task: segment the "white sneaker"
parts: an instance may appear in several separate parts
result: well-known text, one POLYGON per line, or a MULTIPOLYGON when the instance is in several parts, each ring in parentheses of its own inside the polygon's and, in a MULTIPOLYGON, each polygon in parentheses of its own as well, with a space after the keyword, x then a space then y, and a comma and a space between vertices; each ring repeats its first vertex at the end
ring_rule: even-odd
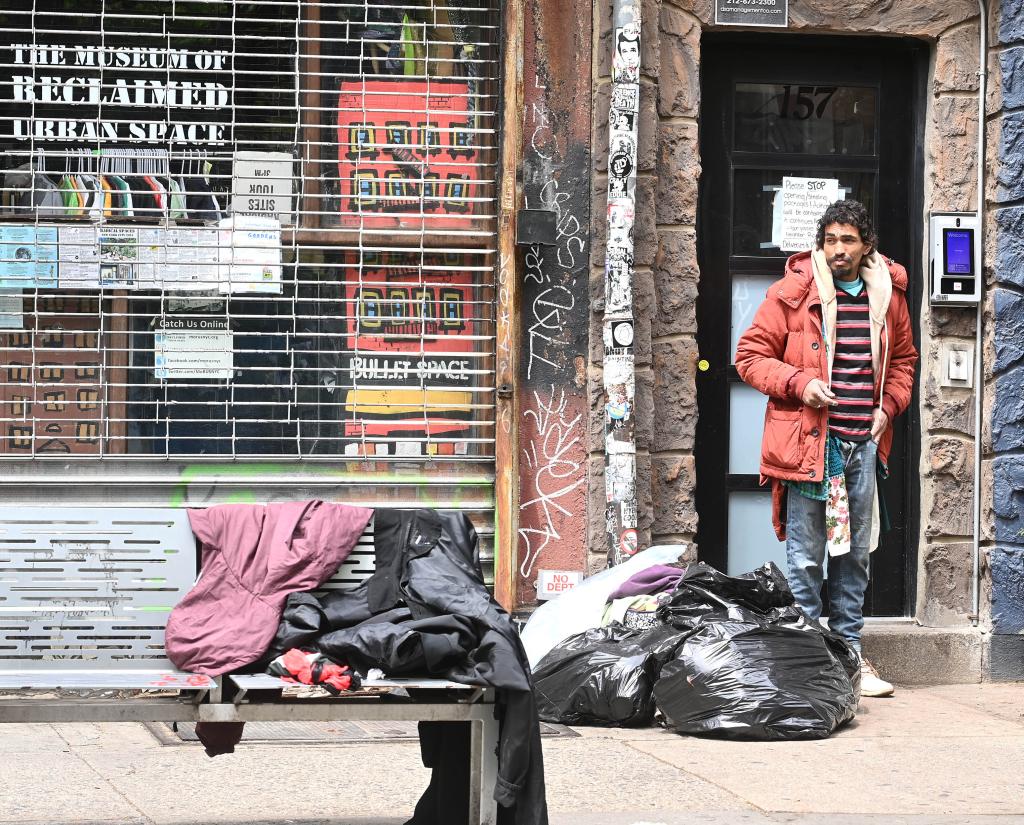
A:
POLYGON ((865 659, 861 659, 861 697, 885 697, 893 695, 894 691, 894 686, 880 677, 876 669, 865 659))

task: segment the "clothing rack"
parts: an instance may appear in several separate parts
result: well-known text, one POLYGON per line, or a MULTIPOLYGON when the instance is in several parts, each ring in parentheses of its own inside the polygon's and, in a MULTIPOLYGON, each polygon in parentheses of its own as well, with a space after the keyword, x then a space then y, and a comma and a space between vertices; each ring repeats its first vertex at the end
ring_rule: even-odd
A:
POLYGON ((212 167, 205 150, 186 150, 173 158, 166 149, 126 147, 96 149, 72 148, 58 151, 41 149, 33 151, 26 163, 4 172, 0 216, 37 215, 46 218, 72 218, 102 222, 108 220, 156 219, 162 221, 199 221, 213 224, 224 216, 218 196, 212 189, 209 178, 212 167))

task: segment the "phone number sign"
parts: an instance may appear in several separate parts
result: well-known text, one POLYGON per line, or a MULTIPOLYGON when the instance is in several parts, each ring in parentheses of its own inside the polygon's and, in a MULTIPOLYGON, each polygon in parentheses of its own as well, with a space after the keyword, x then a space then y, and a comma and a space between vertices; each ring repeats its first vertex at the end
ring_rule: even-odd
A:
POLYGON ((715 24, 722 25, 788 27, 788 0, 716 0, 715 11, 715 24))

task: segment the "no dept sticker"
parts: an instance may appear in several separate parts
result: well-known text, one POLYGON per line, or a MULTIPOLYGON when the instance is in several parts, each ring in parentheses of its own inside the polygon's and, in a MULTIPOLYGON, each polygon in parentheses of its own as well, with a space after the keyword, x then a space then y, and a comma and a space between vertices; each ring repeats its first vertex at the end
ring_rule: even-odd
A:
POLYGON ((539 570, 537 583, 538 599, 543 600, 554 598, 562 593, 575 587, 583 578, 582 573, 578 571, 539 570))

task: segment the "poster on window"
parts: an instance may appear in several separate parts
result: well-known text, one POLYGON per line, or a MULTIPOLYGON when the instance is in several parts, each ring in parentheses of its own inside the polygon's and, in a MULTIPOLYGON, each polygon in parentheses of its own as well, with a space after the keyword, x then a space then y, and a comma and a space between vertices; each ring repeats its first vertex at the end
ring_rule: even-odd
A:
POLYGON ((832 178, 816 178, 785 176, 779 189, 774 196, 772 211, 773 216, 771 244, 786 252, 803 251, 814 247, 818 220, 830 204, 839 199, 839 180, 832 178))
POLYGON ((465 437, 472 429, 474 386, 483 381, 475 329, 479 326, 478 309, 482 302, 470 271, 446 265, 443 255, 428 256, 419 268, 419 254, 397 253, 364 253, 362 268, 353 262, 343 287, 346 328, 346 350, 350 353, 343 407, 344 453, 351 455, 459 455, 468 452, 465 437))
POLYGON ((154 336, 154 376, 162 380, 185 379, 209 379, 224 380, 233 376, 233 335, 225 318, 164 318, 156 328, 154 336))
POLYGON ((21 329, 24 324, 23 305, 23 299, 21 290, 5 290, 0 292, 0 329, 21 329))
POLYGON ((469 81, 424 81, 389 79, 374 81, 345 81, 340 84, 336 112, 337 148, 337 223, 344 227, 434 229, 468 227, 475 210, 475 199, 483 197, 475 109, 469 81))
POLYGON ((277 217, 235 215, 220 222, 219 227, 219 289, 221 293, 257 293, 280 294, 282 290, 282 258, 281 225, 277 217))
POLYGON ((57 286, 57 232, 55 228, 26 225, 2 225, 0 229, 0 289, 13 289, 57 286))

